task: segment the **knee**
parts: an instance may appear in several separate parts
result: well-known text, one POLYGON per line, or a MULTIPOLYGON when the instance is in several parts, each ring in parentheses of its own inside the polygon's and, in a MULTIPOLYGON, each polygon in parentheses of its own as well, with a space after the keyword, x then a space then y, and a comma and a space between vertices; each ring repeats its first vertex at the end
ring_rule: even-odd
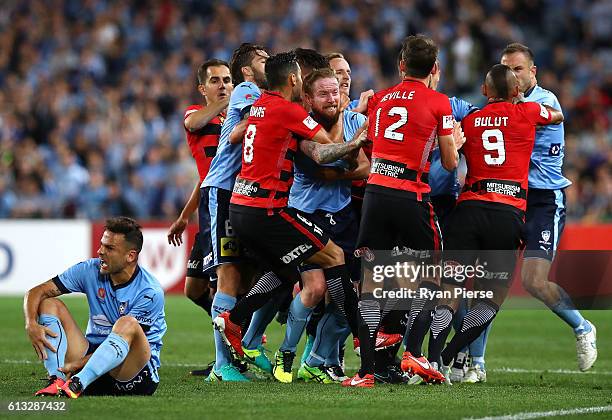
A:
POLYGON ((541 284, 542 282, 535 270, 526 269, 528 270, 522 270, 521 277, 521 282, 524 289, 528 292, 533 295, 537 293, 541 288, 541 284))
POLYGON ((53 315, 59 317, 68 310, 64 303, 60 299, 54 298, 49 298, 42 300, 39 306, 38 310, 38 314, 46 314, 53 315))
POLYGON ((300 293, 302 304, 307 307, 312 307, 319 303, 324 297, 327 290, 325 282, 316 281, 318 282, 312 282, 305 287, 300 293))
POLYGON ((132 337, 142 329, 135 317, 128 315, 120 317, 113 326, 112 331, 124 337, 132 337))

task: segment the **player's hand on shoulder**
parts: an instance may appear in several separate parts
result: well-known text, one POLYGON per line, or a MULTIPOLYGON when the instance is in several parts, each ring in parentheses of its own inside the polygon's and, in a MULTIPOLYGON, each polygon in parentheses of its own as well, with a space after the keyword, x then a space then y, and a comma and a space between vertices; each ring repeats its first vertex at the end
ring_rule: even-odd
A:
POLYGON ((461 123, 457 122, 454 123, 453 132, 453 138, 455 145, 456 149, 458 150, 462 147, 466 140, 461 125, 461 123))
POLYGON ((55 353, 56 349, 50 344, 46 337, 49 336, 55 338, 58 334, 38 323, 34 323, 26 326, 26 331, 31 342, 40 360, 46 360, 47 358, 45 348, 49 349, 55 353))
POLYGON ((188 223, 187 219, 179 218, 172 224, 168 232, 167 236, 169 244, 176 246, 180 246, 183 242, 182 235, 188 223))

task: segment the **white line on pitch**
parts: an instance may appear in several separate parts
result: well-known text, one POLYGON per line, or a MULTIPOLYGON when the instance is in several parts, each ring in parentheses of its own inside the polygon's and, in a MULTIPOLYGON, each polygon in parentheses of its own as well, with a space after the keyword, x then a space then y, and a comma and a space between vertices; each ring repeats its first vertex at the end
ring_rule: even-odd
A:
POLYGON ((589 407, 549 411, 537 412, 525 412, 500 416, 476 418, 471 417, 464 420, 525 420, 548 417, 584 414, 592 414, 612 411, 612 406, 602 406, 600 407, 589 407))

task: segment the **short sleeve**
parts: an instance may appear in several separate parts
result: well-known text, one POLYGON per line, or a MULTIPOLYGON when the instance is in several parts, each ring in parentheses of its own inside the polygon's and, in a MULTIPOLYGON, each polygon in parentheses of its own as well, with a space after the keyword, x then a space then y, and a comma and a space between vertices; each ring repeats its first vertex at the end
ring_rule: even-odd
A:
POLYGON ((322 126, 314 120, 300 105, 292 103, 287 107, 286 114, 286 118, 284 119, 285 127, 297 136, 306 139, 312 139, 322 126))
POLYGON ((449 99, 445 96, 441 96, 439 100, 438 112, 437 116, 438 120, 438 135, 443 136, 452 135, 455 120, 454 120, 450 103, 449 99))
POLYGON ((54 282, 59 289, 64 293, 77 292, 85 293, 85 283, 87 274, 93 269, 97 269, 93 265, 92 259, 88 261, 85 261, 72 266, 62 273, 57 276, 54 280, 54 282))
POLYGON ((138 323, 144 327, 145 331, 154 324, 159 317, 163 315, 164 307, 164 295, 162 290, 149 288, 144 290, 137 298, 127 315, 133 316, 138 322, 138 323))
POLYGON ((521 104, 524 107, 526 115, 530 122, 536 125, 545 125, 550 123, 552 119, 552 115, 549 110, 539 103, 535 102, 528 102, 521 104))
POLYGON ((231 108, 238 110, 242 118, 246 114, 251 106, 261 95, 261 91, 254 84, 250 83, 242 83, 238 85, 232 94, 231 101, 231 108))
POLYGON ((452 115, 456 121, 462 121, 466 116, 475 111, 479 109, 467 101, 466 101, 456 97, 451 97, 449 100, 451 105, 452 115))

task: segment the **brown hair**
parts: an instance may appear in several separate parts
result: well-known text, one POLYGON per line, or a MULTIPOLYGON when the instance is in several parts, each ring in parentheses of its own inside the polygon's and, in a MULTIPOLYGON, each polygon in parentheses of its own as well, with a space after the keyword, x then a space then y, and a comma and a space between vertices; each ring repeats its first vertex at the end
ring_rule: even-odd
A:
POLYGON ((534 55, 531 49, 523 44, 516 42, 507 45, 502 52, 502 56, 515 53, 523 53, 533 64, 534 60, 534 55))
POLYGON ((328 78, 332 78, 337 80, 337 77, 334 71, 330 68, 320 68, 322 69, 317 69, 313 71, 304 79, 303 84, 303 88, 304 92, 312 96, 313 94, 312 88, 315 82, 322 79, 328 78))
POLYGON ((124 235, 126 242, 130 244, 138 253, 141 251, 143 243, 143 237, 140 225, 135 220, 128 217, 120 216, 121 217, 116 217, 106 220, 105 226, 105 230, 115 233, 124 235))
POLYGON ((438 53, 438 47, 434 41, 430 38, 420 34, 406 37, 403 42, 400 54, 400 58, 405 62, 405 75, 418 78, 424 78, 429 75, 436 61, 438 53))

